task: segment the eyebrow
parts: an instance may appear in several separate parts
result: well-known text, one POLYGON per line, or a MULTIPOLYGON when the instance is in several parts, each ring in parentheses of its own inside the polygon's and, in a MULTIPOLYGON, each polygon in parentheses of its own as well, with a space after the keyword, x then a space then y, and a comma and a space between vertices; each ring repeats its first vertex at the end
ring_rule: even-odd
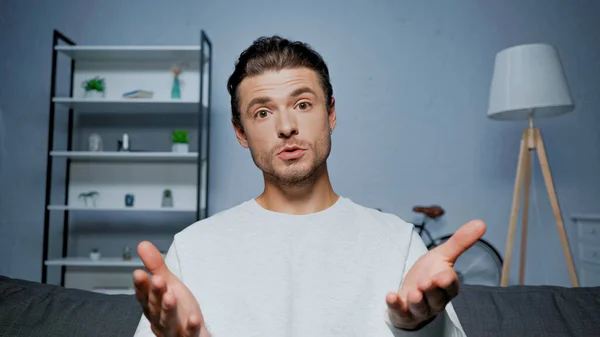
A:
POLYGON ((316 96, 316 92, 315 91, 308 87, 302 87, 293 91, 290 95, 292 97, 296 97, 301 95, 305 93, 310 93, 316 96))
POLYGON ((254 98, 248 103, 247 108, 246 110, 249 111, 251 107, 258 104, 260 105, 265 104, 271 101, 272 100, 268 97, 257 97, 255 98, 254 98))
MULTIPOLYGON (((258 104, 259 105, 265 104, 270 102, 272 98, 266 97, 256 97, 251 100, 248 104, 246 110, 249 111, 251 107, 258 104)), ((305 93, 309 93, 314 95, 316 96, 317 95, 315 91, 308 87, 302 87, 293 91, 290 95, 292 97, 296 97, 301 95, 305 93)))

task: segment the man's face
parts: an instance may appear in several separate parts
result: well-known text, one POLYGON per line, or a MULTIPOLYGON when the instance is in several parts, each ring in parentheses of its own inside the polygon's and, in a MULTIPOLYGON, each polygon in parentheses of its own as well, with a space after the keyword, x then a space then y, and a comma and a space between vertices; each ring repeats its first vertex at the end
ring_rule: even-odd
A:
POLYGON ((327 112, 325 94, 322 89, 318 76, 313 70, 306 68, 294 68, 277 71, 269 71, 259 75, 245 78, 239 86, 239 100, 240 118, 243 129, 236 127, 236 134, 241 145, 250 149, 254 163, 267 175, 284 185, 294 185, 311 179, 317 170, 322 168, 329 154, 331 146, 330 130, 334 129, 336 120, 334 108, 327 112))

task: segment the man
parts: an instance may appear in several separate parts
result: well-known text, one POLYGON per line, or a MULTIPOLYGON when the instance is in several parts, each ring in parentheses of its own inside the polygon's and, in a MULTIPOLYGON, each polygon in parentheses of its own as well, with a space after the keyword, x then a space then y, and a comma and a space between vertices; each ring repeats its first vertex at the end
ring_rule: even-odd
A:
POLYGON ((412 226, 394 215, 361 206, 335 193, 329 180, 326 162, 331 149, 331 135, 336 125, 335 101, 326 64, 308 45, 276 37, 258 39, 241 54, 227 87, 231 95, 232 123, 239 143, 250 151, 254 163, 264 174, 264 191, 259 196, 190 226, 176 235, 164 261, 155 247, 146 241, 139 244, 138 251, 150 275, 141 269, 134 272, 136 295, 144 310, 135 336, 234 336, 465 336, 450 301, 458 293, 457 276, 452 267, 456 258, 484 234, 485 224, 476 220, 461 227, 447 243, 429 252, 412 226))

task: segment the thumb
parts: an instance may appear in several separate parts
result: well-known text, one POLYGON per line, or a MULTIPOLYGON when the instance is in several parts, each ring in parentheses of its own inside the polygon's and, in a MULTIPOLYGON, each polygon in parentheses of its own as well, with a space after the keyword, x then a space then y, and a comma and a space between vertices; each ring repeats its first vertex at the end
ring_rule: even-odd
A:
POLYGON ((163 256, 153 244, 147 241, 142 241, 138 246, 137 250, 139 255, 147 270, 153 275, 161 275, 166 277, 170 272, 165 264, 163 256))
POLYGON ((444 243, 433 250, 445 257, 450 262, 454 263, 458 257, 473 245, 479 239, 483 236, 486 230, 486 227, 483 221, 479 220, 473 220, 462 226, 444 243))

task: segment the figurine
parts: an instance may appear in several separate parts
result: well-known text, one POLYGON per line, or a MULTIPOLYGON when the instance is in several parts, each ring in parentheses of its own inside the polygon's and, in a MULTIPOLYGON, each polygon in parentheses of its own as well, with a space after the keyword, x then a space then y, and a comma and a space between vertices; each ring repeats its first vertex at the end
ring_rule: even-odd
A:
POLYGON ((126 245, 124 248, 123 253, 123 260, 131 260, 131 251, 130 247, 126 245))
POLYGON ((123 133, 123 139, 118 141, 118 150, 119 152, 123 152, 130 151, 130 141, 129 136, 126 132, 124 135, 123 133))
POLYGON ((128 207, 132 207, 134 204, 134 195, 132 194, 126 194, 125 199, 125 206, 128 207))
POLYGON ((96 205, 96 199, 99 195, 99 192, 95 191, 91 191, 89 192, 83 192, 78 195, 78 198, 84 200, 84 203, 86 207, 88 206, 87 201, 88 198, 92 198, 92 204, 94 208, 96 205))
POLYGON ((172 192, 170 189, 166 189, 163 191, 162 206, 163 207, 173 207, 173 203, 172 192))

